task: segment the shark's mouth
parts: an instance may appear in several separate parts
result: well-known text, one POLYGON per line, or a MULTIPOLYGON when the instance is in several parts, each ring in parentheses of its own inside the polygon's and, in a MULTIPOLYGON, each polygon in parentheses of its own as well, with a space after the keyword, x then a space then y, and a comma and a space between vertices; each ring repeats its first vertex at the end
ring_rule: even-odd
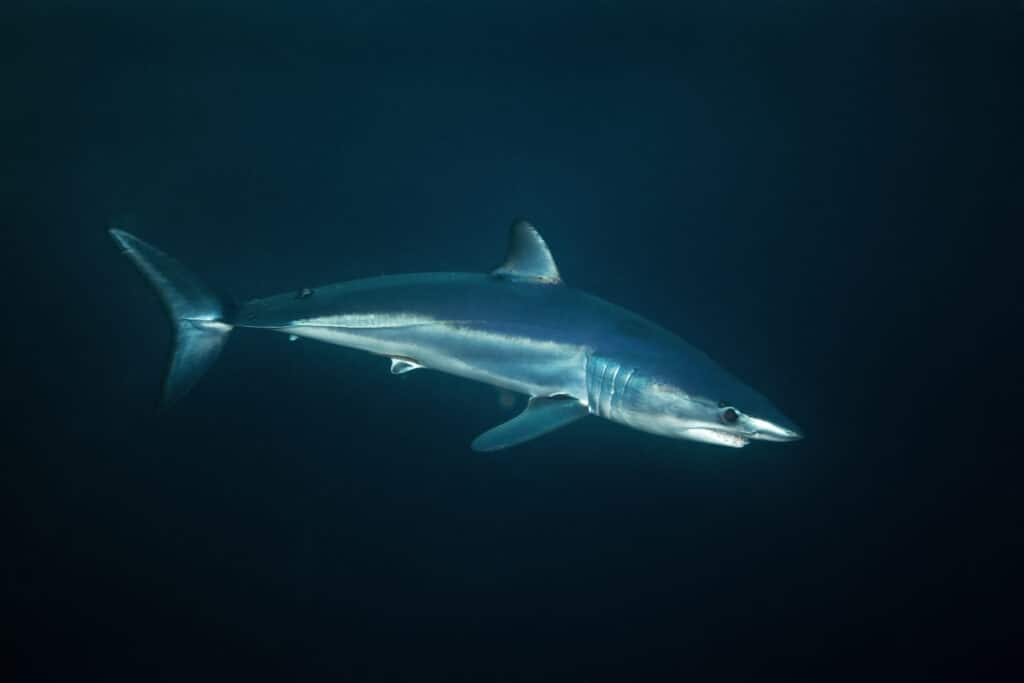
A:
POLYGON ((728 432, 718 430, 703 428, 693 428, 685 430, 683 436, 688 439, 724 446, 736 448, 741 448, 745 446, 749 443, 749 439, 739 435, 728 432))

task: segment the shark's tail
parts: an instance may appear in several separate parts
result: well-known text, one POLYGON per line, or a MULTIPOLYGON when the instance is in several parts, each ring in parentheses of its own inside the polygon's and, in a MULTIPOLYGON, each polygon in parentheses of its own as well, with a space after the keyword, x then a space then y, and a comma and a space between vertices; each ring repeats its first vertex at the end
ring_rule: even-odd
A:
POLYGON ((164 381, 162 404, 168 406, 184 396, 196 383, 217 358, 232 328, 225 320, 225 310, 220 300, 194 275, 176 260, 123 230, 111 229, 110 234, 122 250, 134 263, 160 297, 171 319, 175 337, 169 365, 164 381))

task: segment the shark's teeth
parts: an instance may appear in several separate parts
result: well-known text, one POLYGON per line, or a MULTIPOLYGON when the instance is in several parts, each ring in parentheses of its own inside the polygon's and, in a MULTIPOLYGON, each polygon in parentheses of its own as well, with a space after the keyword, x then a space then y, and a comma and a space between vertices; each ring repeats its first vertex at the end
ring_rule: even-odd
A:
POLYGON ((741 436, 727 432, 718 430, 702 428, 687 429, 683 433, 683 438, 724 446, 736 448, 742 448, 748 444, 749 440, 741 436))

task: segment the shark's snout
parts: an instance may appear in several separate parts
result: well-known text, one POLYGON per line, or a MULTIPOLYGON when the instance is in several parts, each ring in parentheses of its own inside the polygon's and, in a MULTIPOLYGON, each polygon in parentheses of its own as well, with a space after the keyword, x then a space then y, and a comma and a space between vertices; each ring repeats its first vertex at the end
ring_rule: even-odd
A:
POLYGON ((787 420, 781 419, 776 421, 772 421, 756 418, 750 418, 749 421, 755 432, 749 437, 760 440, 779 442, 787 442, 799 440, 803 438, 803 433, 796 425, 787 420))

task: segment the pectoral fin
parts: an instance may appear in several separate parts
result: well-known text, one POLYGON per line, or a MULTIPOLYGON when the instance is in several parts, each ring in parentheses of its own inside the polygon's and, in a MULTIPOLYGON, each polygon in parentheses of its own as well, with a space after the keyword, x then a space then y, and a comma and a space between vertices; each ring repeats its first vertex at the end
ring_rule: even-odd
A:
POLYGON ((473 450, 482 452, 498 450, 514 446, 542 435, 564 426, 588 414, 588 409, 573 397, 533 397, 522 413, 508 421, 497 426, 477 437, 472 444, 473 450))

